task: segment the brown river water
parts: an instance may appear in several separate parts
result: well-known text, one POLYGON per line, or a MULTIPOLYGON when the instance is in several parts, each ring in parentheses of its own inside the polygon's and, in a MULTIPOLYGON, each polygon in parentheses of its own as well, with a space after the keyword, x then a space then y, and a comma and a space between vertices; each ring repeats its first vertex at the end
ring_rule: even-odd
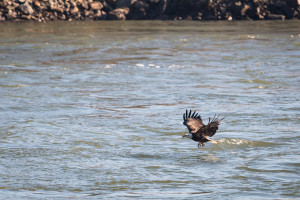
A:
POLYGON ((218 22, 172 21, 100 21, 94 22, 0 23, 0 199, 226 199, 300 199, 300 21, 218 22), (218 144, 210 143, 198 149, 196 142, 181 137, 188 131, 182 123, 182 115, 186 109, 195 109, 200 113, 205 123, 216 113, 225 118, 213 138, 218 144))

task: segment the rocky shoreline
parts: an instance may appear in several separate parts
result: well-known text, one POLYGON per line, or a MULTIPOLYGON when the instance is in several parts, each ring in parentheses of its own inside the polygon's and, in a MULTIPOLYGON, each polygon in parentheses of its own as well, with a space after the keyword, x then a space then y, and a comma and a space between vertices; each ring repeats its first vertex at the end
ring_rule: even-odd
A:
POLYGON ((0 0, 0 21, 10 21, 31 20, 35 21, 78 20, 269 20, 300 19, 300 0, 236 0, 232 1, 228 0, 99 0, 101 1, 93 0, 0 0))

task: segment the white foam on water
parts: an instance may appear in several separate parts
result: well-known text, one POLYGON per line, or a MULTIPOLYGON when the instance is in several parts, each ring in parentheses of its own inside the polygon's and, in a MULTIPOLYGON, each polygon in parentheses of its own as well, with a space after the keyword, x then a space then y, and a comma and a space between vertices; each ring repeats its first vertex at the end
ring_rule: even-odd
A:
POLYGON ((139 67, 144 67, 146 65, 139 63, 135 65, 139 67))

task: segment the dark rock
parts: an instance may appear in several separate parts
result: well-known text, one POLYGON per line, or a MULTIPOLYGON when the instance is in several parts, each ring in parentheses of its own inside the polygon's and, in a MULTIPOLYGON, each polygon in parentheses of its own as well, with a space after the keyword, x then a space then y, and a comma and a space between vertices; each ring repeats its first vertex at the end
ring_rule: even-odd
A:
POLYGON ((60 14, 58 18, 61 20, 66 20, 66 17, 63 13, 61 16, 60 14))
POLYGON ((281 10, 284 15, 285 15, 286 19, 292 19, 294 16, 294 10, 291 8, 285 5, 286 6, 281 7, 281 10))
POLYGON ((23 15, 25 14, 21 15, 21 18, 24 19, 30 20, 31 19, 31 15, 23 15))
POLYGON ((36 13, 36 15, 35 16, 39 19, 43 18, 43 17, 42 13, 36 13))
POLYGON ((242 4, 239 0, 238 2, 232 3, 230 5, 229 9, 233 16, 235 16, 235 18, 240 19, 241 17, 241 11, 243 7, 242 8, 242 4))
POLYGON ((53 21, 57 20, 57 16, 56 16, 51 13, 49 17, 50 20, 53 21))
POLYGON ((11 10, 9 10, 6 16, 7 19, 16 19, 17 17, 17 13, 15 11, 11 10))
POLYGON ((65 9, 64 7, 65 12, 69 13, 71 9, 71 6, 69 2, 66 2, 65 5, 65 9))
POLYGON ((90 15, 90 11, 86 10, 84 10, 84 16, 87 17, 90 15))
POLYGON ((260 14, 260 10, 258 6, 257 8, 255 4, 253 4, 246 10, 245 14, 248 18, 256 20, 260 19, 259 12, 260 14))
POLYGON ((242 6, 244 7, 241 9, 241 16, 245 16, 248 10, 250 10, 250 6, 246 4, 242 6))
POLYGON ((211 0, 168 0, 166 6, 164 15, 165 14, 171 16, 185 16, 189 15, 194 16, 196 17, 198 12, 206 8, 211 4, 213 4, 213 1, 211 0))
POLYGON ((136 1, 132 0, 117 0, 116 7, 119 8, 129 7, 136 1))
POLYGON ((237 0, 233 1, 227 0, 100 0, 11 0, 0 0, 0 20, 35 20, 39 21, 56 20, 103 20, 107 19, 114 20, 123 20, 128 19, 135 20, 154 19, 165 20, 169 19, 180 20, 227 20, 252 19, 256 20, 267 19, 273 20, 294 19, 300 18, 300 0, 237 0))
POLYGON ((73 7, 75 8, 71 9, 70 13, 74 15, 75 14, 79 13, 79 11, 78 7, 73 7))
POLYGON ((267 19, 274 20, 285 20, 285 16, 284 15, 274 14, 268 14, 267 17, 267 19))
POLYGON ((18 3, 12 2, 12 4, 11 5, 15 7, 19 7, 20 4, 18 3))
POLYGON ((8 5, 5 7, 9 10, 14 10, 16 8, 12 5, 8 5))
POLYGON ((96 10, 98 11, 94 14, 94 17, 95 19, 100 18, 102 14, 100 10, 96 10))
POLYGON ((77 7, 77 4, 74 0, 70 0, 70 4, 71 8, 73 8, 77 7))
POLYGON ((104 2, 102 3, 103 7, 101 10, 106 12, 107 13, 108 13, 113 10, 115 9, 111 6, 111 5, 106 2, 104 2))
POLYGON ((219 17, 215 15, 209 15, 204 18, 206 20, 219 20, 219 17))
POLYGON ((193 18, 189 15, 184 19, 187 20, 193 20, 193 18))
POLYGON ((83 0, 76 0, 76 4, 79 5, 81 5, 83 2, 83 0))
POLYGON ((39 5, 39 7, 35 7, 39 9, 37 10, 44 10, 48 9, 49 4, 47 1, 47 3, 42 1, 33 5, 35 5, 35 6, 39 5))
POLYGON ((0 1, 0 9, 1 7, 4 8, 7 6, 7 2, 5 1, 0 1))
POLYGON ((88 2, 85 0, 81 3, 81 5, 82 7, 87 10, 89 7, 88 2))
POLYGON ((126 16, 129 12, 129 8, 118 8, 114 10, 109 12, 108 17, 109 20, 125 20, 126 18, 126 16))
POLYGON ((30 15, 34 13, 34 11, 30 5, 29 6, 28 2, 25 2, 25 3, 19 6, 20 10, 25 14, 30 15))
POLYGON ((300 0, 286 0, 287 5, 291 7, 296 7, 300 6, 300 0))
POLYGON ((0 12, 0 21, 5 21, 5 17, 4 17, 2 12, 0 12))
POLYGON ((96 10, 100 10, 104 7, 103 6, 100 2, 94 2, 90 3, 90 5, 91 9, 96 10))
POLYGON ((36 6, 38 8, 42 7, 41 6, 40 2, 36 0, 35 2, 34 0, 34 6, 36 6))
POLYGON ((298 11, 299 10, 294 10, 294 18, 297 19, 297 18, 300 19, 300 13, 299 15, 300 10, 298 11))
POLYGON ((160 17, 164 15, 166 9, 167 1, 168 0, 148 0, 149 8, 148 6, 147 13, 147 17, 151 19, 155 19, 160 17))
POLYGON ((100 16, 99 20, 106 20, 107 18, 107 13, 105 11, 101 11, 101 18, 100 16))
POLYGON ((60 7, 52 6, 51 9, 52 11, 62 13, 64 12, 64 9, 60 7))
POLYGON ((150 5, 145 2, 141 0, 140 1, 136 1, 135 3, 130 6, 130 11, 128 15, 128 19, 135 20, 141 20, 146 19, 147 15, 146 9, 147 10, 149 6, 150 5))
POLYGON ((38 18, 34 16, 31 15, 31 20, 39 21, 38 20, 38 18))

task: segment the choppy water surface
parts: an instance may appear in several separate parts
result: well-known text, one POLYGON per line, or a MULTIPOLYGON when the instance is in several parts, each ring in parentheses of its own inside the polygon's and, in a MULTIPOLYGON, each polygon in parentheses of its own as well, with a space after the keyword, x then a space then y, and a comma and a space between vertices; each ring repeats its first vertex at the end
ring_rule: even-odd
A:
POLYGON ((248 22, 104 22, 0 23, 0 109, 1 113, 0 136, 0 199, 128 199, 132 198, 147 199, 295 199, 300 197, 300 134, 299 130, 300 90, 300 21, 248 22), (182 124, 182 115, 187 107, 200 112, 205 122, 216 113, 226 117, 214 138, 219 144, 207 144, 205 148, 198 148, 195 141, 180 138, 188 131, 182 124))

